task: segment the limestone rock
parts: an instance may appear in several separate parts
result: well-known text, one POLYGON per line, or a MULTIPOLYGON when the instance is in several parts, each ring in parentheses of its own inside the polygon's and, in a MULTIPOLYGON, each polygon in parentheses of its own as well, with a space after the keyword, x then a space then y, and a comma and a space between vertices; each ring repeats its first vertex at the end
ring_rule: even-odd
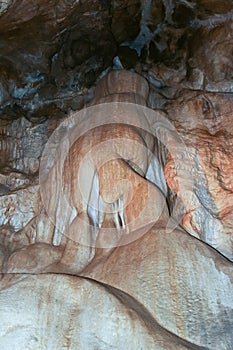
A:
POLYGON ((113 0, 111 10, 112 14, 112 18, 111 29, 114 36, 117 42, 121 43, 127 40, 133 40, 139 33, 140 29, 141 9, 141 5, 140 1, 135 1, 129 0, 125 1, 119 0, 113 0))
POLYGON ((68 348, 73 350, 80 349, 97 349, 106 350, 110 348, 121 349, 126 347, 133 350, 139 346, 144 349, 176 349, 178 345, 181 350, 189 348, 176 337, 160 327, 147 311, 141 308, 140 304, 134 299, 118 290, 91 280, 86 280, 81 277, 49 274, 43 275, 27 275, 15 276, 9 274, 2 278, 0 284, 0 312, 5 321, 0 327, 1 349, 8 350, 13 347, 19 350, 28 349, 61 349, 68 348))
POLYGON ((27 187, 27 189, 19 190, 15 193, 4 195, 0 197, 1 206, 0 223, 1 226, 6 225, 10 225, 16 232, 24 227, 38 214, 39 192, 39 186, 35 186, 33 187, 27 187))
MULTIPOLYGON (((98 319, 105 319, 105 326, 101 333, 99 329, 91 328, 96 338, 107 337, 108 342, 118 349, 121 345, 118 338, 112 338, 105 329, 110 321, 108 314, 112 304, 114 308, 113 317, 127 317, 128 321, 127 331, 132 335, 133 329, 141 330, 140 338, 146 348, 150 345, 152 349, 171 348, 198 349, 207 348, 211 350, 217 348, 230 350, 232 342, 232 286, 233 280, 231 263, 207 245, 179 230, 167 234, 164 229, 165 221, 161 220, 142 237, 129 245, 118 247, 108 252, 99 252, 82 274, 88 281, 75 276, 70 277, 63 275, 64 271, 58 268, 58 258, 61 251, 55 251, 51 245, 38 244, 30 247, 26 256, 22 254, 20 259, 13 270, 14 254, 10 260, 8 273, 2 279, 0 285, 1 314, 5 314, 8 320, 8 328, 19 324, 16 315, 22 313, 20 325, 25 327, 31 340, 39 329, 44 332, 43 342, 55 345, 57 340, 53 338, 55 324, 61 330, 66 327, 66 323, 71 323, 76 330, 70 341, 80 342, 82 338, 80 334, 85 331, 86 323, 79 329, 80 320, 73 317, 73 308, 83 310, 84 297, 86 301, 84 307, 89 307, 92 313, 97 309, 98 319), (46 329, 40 327, 34 317, 44 323, 53 313, 57 307, 61 316, 65 307, 67 318, 52 318, 46 329), (13 276, 10 272, 20 272, 20 262, 25 272, 30 270, 31 276, 20 274, 13 276), (114 298, 120 302, 121 308, 116 308, 114 298), (25 303, 30 303, 31 308, 27 309, 25 303), (108 305, 106 312, 103 305, 108 305), (125 308, 132 311, 126 313, 125 308), (62 294, 63 302, 59 301, 62 294), (148 326, 150 337, 147 336, 148 326), (37 300, 43 300, 43 305, 37 300), (139 326, 142 321, 144 326, 139 326), (56 275, 50 274, 56 271, 56 275), (28 294, 27 299, 24 293, 28 294)), ((2 344, 8 344, 6 322, 1 326, 2 338, 2 344)), ((124 335, 123 326, 116 323, 115 328, 124 335)), ((97 323, 88 313, 87 318, 92 326, 97 323)), ((34 349, 41 349, 41 343, 34 342, 34 349)), ((85 335, 83 342, 88 341, 89 337, 85 335)), ((19 337, 24 334, 20 328, 19 337)), ((64 338, 61 331, 59 336, 64 338)), ((79 318, 81 313, 75 314, 79 318)))
MULTIPOLYGON (((180 155, 181 159, 179 164, 183 169, 183 179, 177 179, 177 164, 174 163, 174 159, 170 158, 165 166, 165 177, 168 184, 173 191, 182 199, 186 206, 186 210, 183 219, 183 225, 190 232, 203 240, 217 249, 229 258, 233 259, 232 211, 233 207, 232 182, 231 172, 233 132, 231 120, 231 113, 233 102, 231 95, 219 94, 199 94, 187 93, 175 103, 172 103, 168 109, 169 116, 179 132, 186 146, 186 155, 180 155), (187 193, 181 191, 179 187, 179 181, 186 181, 191 177, 194 179, 192 193, 192 197, 187 193), (189 157, 191 160, 192 168, 188 168, 186 164, 189 157)), ((172 141, 168 148, 172 147, 172 141)), ((177 150, 177 156, 179 156, 178 149, 177 150)))
MULTIPOLYGON (((203 76, 203 80, 202 89, 206 89, 207 91, 226 92, 232 92, 233 86, 233 81, 232 72, 233 68, 232 57, 233 31, 233 26, 232 21, 227 22, 220 26, 218 21, 221 17, 217 15, 213 16, 213 20, 209 22, 210 28, 215 26, 215 19, 216 21, 216 28, 211 29, 201 28, 196 32, 190 43, 190 50, 189 65, 192 71, 198 70, 202 72, 203 76)), ((191 81, 195 81, 195 77, 191 77, 191 81)))
POLYGON ((230 349, 232 344, 232 295, 231 291, 233 281, 232 264, 211 248, 195 238, 180 230, 175 230, 171 233, 166 233, 164 229, 165 222, 161 220, 141 238, 129 245, 115 249, 101 261, 94 261, 83 271, 82 275, 96 279, 102 282, 120 289, 133 297, 146 307, 157 322, 163 327, 181 338, 190 341, 190 349, 198 347, 209 349, 230 349))
MULTIPOLYGON (((50 349, 124 349, 232 349, 232 263, 228 260, 233 260, 232 173, 232 0, 171 1, 91 0, 32 1, 20 0, 7 0, 0 3, 0 226, 0 312, 5 321, 0 325, 1 349, 10 350, 14 348, 39 350, 50 349), (99 168, 102 177, 101 190, 106 198, 114 195, 110 180, 116 177, 120 168, 140 188, 127 214, 134 216, 144 203, 145 193, 140 186, 149 182, 151 188, 158 186, 149 209, 143 218, 147 221, 161 197, 166 196, 170 212, 186 231, 179 227, 168 233, 168 217, 164 212, 156 226, 148 227, 148 232, 133 243, 116 248, 87 247, 81 246, 63 234, 56 224, 63 223, 69 210, 58 195, 55 183, 58 172, 54 171, 46 189, 55 218, 45 210, 38 186, 38 172, 42 161, 41 154, 51 134, 70 113, 97 103, 120 102, 136 103, 145 106, 149 91, 149 104, 163 120, 167 118, 175 127, 166 139, 166 145, 138 130, 137 136, 153 154, 148 160, 148 154, 140 154, 140 164, 135 164, 130 156, 127 165, 115 162, 99 168), (136 91, 124 91, 125 86, 131 86, 129 72, 125 72, 124 84, 117 84, 116 77, 122 67, 137 72, 148 80, 149 86, 139 77, 139 84, 135 81, 136 91), (109 77, 102 80, 102 93, 94 96, 95 84, 113 70, 109 77), (174 136, 177 132, 183 142, 179 143, 174 136)), ((124 224, 121 199, 113 207, 117 214, 106 213, 101 227, 107 229, 124 224)), ((108 239, 98 227, 97 212, 90 205, 88 210, 96 224, 91 234, 98 235, 98 244, 108 239)), ((138 128, 143 129, 143 118, 138 119, 138 128)), ((47 159, 53 162, 54 148, 47 159)), ((138 148, 128 148, 133 155, 138 148)), ((76 208, 71 219, 78 214, 76 208)), ((133 112, 128 118, 136 118, 133 112)), ((121 155, 127 151, 121 148, 121 155)), ((62 138, 62 131, 57 136, 62 138)))
POLYGON ((62 94, 67 96, 67 92, 73 90, 77 91, 93 84, 98 76, 111 63, 115 49, 115 44, 108 21, 109 17, 109 6, 100 1, 51 1, 37 0, 32 2, 29 6, 27 1, 20 1, 16 0, 9 6, 6 1, 2 8, 2 14, 0 18, 1 46, 1 54, 0 65, 5 74, 1 76, 0 95, 0 101, 3 108, 16 105, 33 112, 41 108, 41 104, 50 104, 59 102, 62 94), (43 91, 47 88, 48 95, 43 96, 43 91))

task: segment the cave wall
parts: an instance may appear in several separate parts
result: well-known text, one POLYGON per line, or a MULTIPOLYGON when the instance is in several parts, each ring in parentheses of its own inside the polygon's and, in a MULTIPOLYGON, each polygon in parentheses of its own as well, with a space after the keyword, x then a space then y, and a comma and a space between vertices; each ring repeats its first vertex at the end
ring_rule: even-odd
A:
MULTIPOLYGON (((1 173, 0 177, 1 205, 0 221, 2 234, 6 239, 36 222, 43 211, 38 189, 38 174, 42 150, 53 130, 74 111, 78 111, 93 99, 94 84, 111 69, 128 69, 139 73, 147 79, 150 86, 149 107, 160 111, 173 123, 186 145, 188 152, 184 157, 192 159, 192 165, 184 160, 184 169, 192 174, 194 181, 193 195, 188 205, 177 184, 177 174, 173 160, 169 152, 163 157, 162 162, 168 187, 168 200, 172 209, 175 199, 179 198, 183 217, 182 224, 187 231, 211 245, 229 258, 233 259, 232 212, 233 199, 232 190, 232 103, 233 69, 232 50, 232 1, 188 1, 111 1, 33 1, 30 5, 25 1, 5 1, 1 6, 0 27, 1 38, 0 73, 0 138, 1 156, 0 161, 1 173)), ((36 232, 42 224, 34 224, 36 232)), ((34 233, 33 237, 40 237, 38 233, 34 233)))
MULTIPOLYGON (((0 327, 0 341, 2 349, 110 349, 188 349, 231 350, 233 342, 232 333, 232 318, 233 204, 232 153, 233 139, 232 111, 233 107, 233 6, 231 0, 48 0, 6 0, 0 3, 0 268, 0 314, 4 320, 0 327), (174 217, 176 224, 172 232, 166 232, 166 210, 153 228, 130 244, 106 250, 84 248, 61 233, 58 228, 64 215, 55 201, 56 227, 47 212, 42 198, 40 173, 43 152, 54 131, 58 130, 58 144, 66 122, 80 111, 85 111, 96 102, 96 86, 111 70, 126 70, 140 74, 149 84, 148 107, 153 110, 158 118, 172 124, 179 138, 167 137, 165 144, 156 138, 154 146, 154 154, 145 177, 157 186, 152 213, 163 193, 166 197, 169 211, 174 217)), ((56 185, 51 182, 47 193, 56 199, 56 185)), ((52 158, 56 150, 51 149, 47 159, 52 158)))
POLYGON ((172 122, 185 144, 187 152, 182 155, 184 176, 190 173, 193 178, 192 196, 179 190, 177 170, 169 150, 174 148, 172 141, 167 145, 168 151, 159 146, 160 160, 164 170, 168 193, 168 201, 172 210, 175 201, 179 200, 183 227, 191 234, 210 244, 229 258, 233 259, 232 210, 233 200, 231 175, 233 131, 231 122, 233 101, 232 96, 233 79, 232 72, 232 2, 225 0, 220 2, 207 0, 193 1, 116 1, 37 1, 32 2, 20 1, 6 1, 1 6, 0 29, 1 34, 0 79, 0 95, 1 111, 0 122, 1 172, 0 176, 1 208, 0 216, 1 238, 4 249, 15 250, 15 240, 21 245, 37 241, 52 242, 53 228, 44 212, 39 193, 38 175, 42 151, 53 130, 73 112, 79 110, 92 101, 96 82, 111 69, 126 69, 137 72, 147 79, 150 86, 149 107, 158 111, 172 122))

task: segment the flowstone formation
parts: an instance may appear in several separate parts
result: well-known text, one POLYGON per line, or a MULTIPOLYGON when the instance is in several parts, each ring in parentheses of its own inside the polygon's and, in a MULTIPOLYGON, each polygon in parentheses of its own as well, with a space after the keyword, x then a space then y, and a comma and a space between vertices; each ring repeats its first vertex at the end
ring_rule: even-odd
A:
POLYGON ((112 1, 49 1, 37 0, 30 3, 18 0, 0 2, 0 30, 1 34, 0 81, 0 314, 4 320, 0 329, 1 349, 118 349, 233 349, 232 329, 233 309, 232 286, 233 237, 232 124, 232 17, 233 9, 231 1, 143 1, 116 0, 112 1), (80 136, 83 125, 79 118, 81 114, 90 130, 80 136), (102 117, 106 125, 97 125, 102 117))
POLYGON ((165 177, 160 171, 163 191, 168 185, 167 198, 171 212, 175 201, 180 200, 180 216, 183 216, 182 225, 189 233, 208 243, 231 260, 233 259, 232 218, 232 184, 231 171, 232 127, 231 123, 232 105, 232 2, 227 0, 221 2, 204 0, 183 2, 153 1, 72 1, 46 2, 39 0, 32 3, 17 1, 6 1, 1 4, 0 29, 1 34, 0 83, 1 121, 0 129, 1 165, 0 183, 1 202, 0 223, 7 240, 32 221, 37 221, 41 211, 36 189, 41 155, 48 138, 60 123, 71 113, 79 110, 92 101, 95 83, 111 69, 128 69, 139 73, 147 79, 150 88, 148 105, 170 120, 182 137, 189 151, 184 157, 183 167, 187 170, 187 163, 191 157, 192 165, 189 170, 194 180, 194 196, 188 199, 177 189, 177 174, 168 148, 174 149, 173 143, 166 149, 157 146, 158 160, 164 168, 165 177), (27 200, 27 191, 32 192, 27 200))
MULTIPOLYGON (((159 166, 153 157, 155 144, 152 134, 145 132, 144 124, 147 114, 131 101, 139 100, 143 103, 148 94, 147 82, 137 74, 124 71, 112 71, 99 82, 95 96, 96 109, 88 107, 82 118, 69 120, 61 125, 63 139, 53 136, 57 143, 51 142, 45 150, 41 164, 40 186, 43 203, 53 225, 53 232, 45 213, 41 213, 36 222, 21 229, 18 239, 4 241, 2 248, 2 272, 0 298, 0 311, 7 320, 1 328, 1 340, 4 348, 8 349, 20 341, 20 348, 39 349, 48 348, 96 348, 106 349, 113 346, 119 350, 125 343, 132 349, 139 345, 143 348, 162 349, 214 349, 217 345, 219 349, 230 349, 232 342, 232 264, 206 244, 196 239, 176 225, 170 232, 166 230, 169 219, 165 196, 157 185, 147 180, 146 175, 156 182, 159 177, 148 175, 149 165, 155 170, 159 166), (88 129, 77 138, 77 131, 83 128, 82 120, 88 129), (130 107, 127 114, 119 107, 126 102, 130 107), (67 220, 67 204, 71 206, 72 219, 67 220), (43 231, 40 237, 36 228, 42 226, 43 231), (101 123, 98 127, 94 125, 99 116, 101 123), (107 314, 113 309, 112 320, 107 314), (93 112, 88 120, 88 108, 93 112), (90 329, 92 322, 99 325, 90 329), (59 338, 55 329, 59 328, 59 338), (98 309, 92 311, 97 303, 98 309)), ((174 141, 174 129, 168 130, 160 114, 158 121, 159 135, 168 132, 167 140, 174 141)), ((148 118, 148 123, 155 121, 148 118)))

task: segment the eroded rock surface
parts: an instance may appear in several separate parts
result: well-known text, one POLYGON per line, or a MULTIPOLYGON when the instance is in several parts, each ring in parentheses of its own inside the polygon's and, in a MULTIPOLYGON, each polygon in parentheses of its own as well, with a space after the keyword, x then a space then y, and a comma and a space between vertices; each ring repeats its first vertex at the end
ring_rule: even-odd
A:
POLYGON ((233 184, 231 172, 232 156, 232 144, 233 140, 231 119, 232 113, 233 100, 231 95, 207 93, 186 93, 175 103, 170 104, 168 108, 168 113, 169 117, 181 134, 185 144, 187 152, 183 156, 184 181, 186 181, 186 175, 189 171, 194 180, 192 193, 183 193, 179 188, 179 182, 176 173, 176 166, 170 156, 165 167, 165 177, 170 188, 181 197, 187 208, 183 217, 183 226, 191 233, 200 238, 218 250, 231 259, 233 259, 233 241, 232 228, 233 222, 232 213, 233 197, 232 186, 233 184), (193 169, 188 168, 187 161, 190 157, 193 169))
MULTIPOLYGON (((16 346, 31 349, 85 349, 134 348, 139 346, 143 349, 232 349, 232 263, 228 260, 233 260, 232 131, 232 24, 233 10, 232 1, 129 1, 49 1, 38 0, 31 2, 17 0, 1 2, 0 7, 0 107, 0 265, 2 273, 0 299, 0 311, 6 321, 1 329, 1 348, 9 350, 16 346), (167 138, 167 145, 154 139, 151 161, 139 176, 145 176, 166 196, 170 211, 185 230, 177 228, 171 233, 166 232, 168 218, 165 213, 159 223, 140 239, 126 246, 110 249, 79 248, 69 237, 62 234, 46 211, 40 194, 38 177, 42 152, 52 132, 72 113, 97 102, 100 97, 94 98, 95 84, 112 69, 125 69, 137 72, 148 80, 149 88, 148 105, 174 125, 183 143, 181 149, 175 138, 167 138), (83 277, 74 276, 82 270, 83 277)), ((111 214, 106 216, 103 227, 112 227, 116 224, 111 214)), ((146 103, 142 99, 128 94, 128 102, 146 103)), ((65 214, 58 210, 56 219, 62 221, 65 214)), ((108 102, 113 99, 105 95, 101 102, 108 102)), ((125 101, 121 94, 116 98, 120 103, 125 101)), ((54 194, 51 187, 48 192, 54 194)))

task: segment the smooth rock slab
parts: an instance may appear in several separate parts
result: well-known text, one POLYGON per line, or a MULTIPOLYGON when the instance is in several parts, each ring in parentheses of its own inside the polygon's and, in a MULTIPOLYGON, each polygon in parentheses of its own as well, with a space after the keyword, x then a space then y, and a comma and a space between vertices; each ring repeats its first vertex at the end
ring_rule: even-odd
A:
POLYGON ((133 299, 121 292, 102 285, 94 281, 72 276, 47 274, 43 275, 8 275, 3 276, 0 285, 0 314, 3 321, 0 326, 0 336, 1 350, 10 350, 14 349, 21 350, 57 350, 72 349, 89 350, 96 349, 100 350, 119 349, 141 349, 145 350, 150 349, 161 350, 174 349, 195 349, 157 325, 149 313, 133 299))

